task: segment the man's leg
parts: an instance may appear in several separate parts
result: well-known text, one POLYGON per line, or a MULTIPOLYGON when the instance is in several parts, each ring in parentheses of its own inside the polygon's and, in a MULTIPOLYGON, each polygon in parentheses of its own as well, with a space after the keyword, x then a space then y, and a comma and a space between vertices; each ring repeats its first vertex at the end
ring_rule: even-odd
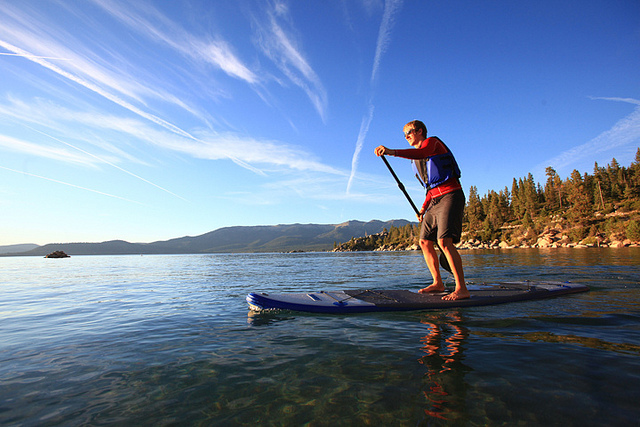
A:
POLYGON ((465 283, 462 262, 462 260, 453 242, 452 238, 444 238, 439 240, 439 244, 451 268, 456 284, 454 292, 443 297, 444 300, 456 300, 469 298, 470 295, 465 283))
POLYGON ((425 261, 431 273, 433 280, 433 284, 417 291, 420 293, 437 292, 441 292, 446 289, 442 280, 439 267, 437 254, 434 246, 434 242, 421 238, 420 243, 425 261))

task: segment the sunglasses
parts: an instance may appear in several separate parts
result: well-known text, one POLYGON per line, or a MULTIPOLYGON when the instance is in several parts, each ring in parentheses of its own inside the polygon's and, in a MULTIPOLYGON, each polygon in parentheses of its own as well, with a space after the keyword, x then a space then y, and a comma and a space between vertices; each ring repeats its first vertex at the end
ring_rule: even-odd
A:
POLYGON ((405 138, 412 134, 412 133, 416 131, 416 129, 414 128, 412 129, 411 129, 406 132, 404 132, 404 134, 405 138))

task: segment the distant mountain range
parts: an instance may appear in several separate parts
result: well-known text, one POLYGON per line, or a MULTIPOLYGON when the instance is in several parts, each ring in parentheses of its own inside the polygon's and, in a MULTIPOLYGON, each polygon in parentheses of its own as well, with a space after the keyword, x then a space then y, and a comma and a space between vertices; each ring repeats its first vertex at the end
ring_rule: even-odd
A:
POLYGON ((39 245, 35 244, 13 244, 15 245, 10 245, 0 246, 0 255, 3 254, 18 253, 27 251, 35 249, 39 247, 39 245))
POLYGON ((393 226, 399 228, 411 222, 404 220, 391 220, 386 222, 374 220, 369 222, 351 221, 335 225, 301 224, 262 226, 241 226, 221 228, 195 237, 187 236, 170 240, 147 243, 134 243, 118 240, 95 243, 64 243, 39 246, 31 244, 0 246, 0 256, 44 256, 59 249, 69 255, 113 255, 136 254, 179 254, 224 253, 286 252, 293 251, 322 251, 331 250, 334 245, 347 241, 354 237, 359 237, 378 233, 393 226))

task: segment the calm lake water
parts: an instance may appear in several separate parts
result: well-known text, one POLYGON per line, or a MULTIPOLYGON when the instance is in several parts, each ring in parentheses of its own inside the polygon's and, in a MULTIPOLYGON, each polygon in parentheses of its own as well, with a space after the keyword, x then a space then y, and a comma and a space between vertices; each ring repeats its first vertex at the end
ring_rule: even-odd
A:
POLYGON ((251 291, 285 292, 361 288, 413 289, 424 286, 428 274, 420 253, 322 253, 142 256, 75 256, 64 260, 30 257, 0 258, 0 426, 154 425, 486 425, 639 426, 640 414, 640 248, 463 251, 467 280, 477 283, 495 280, 567 280, 589 284, 591 292, 544 300, 474 308, 433 311, 347 315, 323 315, 286 312, 267 314, 250 314, 244 297, 251 291))

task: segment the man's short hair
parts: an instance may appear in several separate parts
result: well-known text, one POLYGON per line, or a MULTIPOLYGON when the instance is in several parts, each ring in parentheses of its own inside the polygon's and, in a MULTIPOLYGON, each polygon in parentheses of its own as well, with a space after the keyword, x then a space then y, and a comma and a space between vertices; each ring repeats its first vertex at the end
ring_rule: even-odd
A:
POLYGON ((406 124, 405 127, 410 126, 417 130, 421 129, 423 137, 427 138, 427 129, 425 125, 422 121, 418 120, 413 120, 406 124))

